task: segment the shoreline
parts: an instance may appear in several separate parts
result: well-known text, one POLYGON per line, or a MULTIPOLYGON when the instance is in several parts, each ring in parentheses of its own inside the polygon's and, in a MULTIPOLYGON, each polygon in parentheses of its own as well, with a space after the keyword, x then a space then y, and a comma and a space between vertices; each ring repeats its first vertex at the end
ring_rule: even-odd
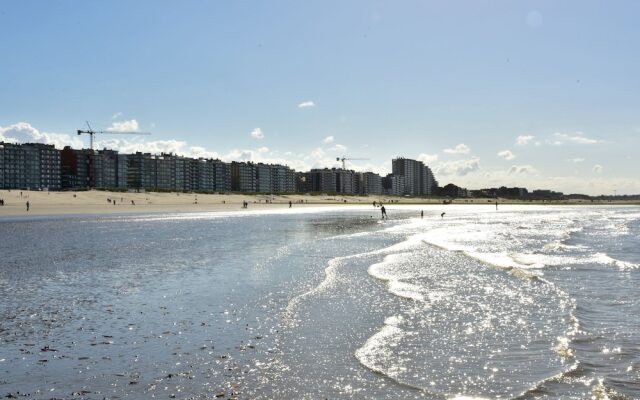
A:
MULTIPOLYGON (((0 190, 0 199, 4 199, 5 205, 0 207, 0 217, 76 215, 101 215, 155 213, 225 212, 245 210, 241 207, 245 200, 248 204, 247 210, 283 210, 289 208, 289 201, 293 208, 326 206, 371 205, 374 201, 394 205, 483 205, 495 203, 496 199, 478 198, 466 198, 454 199, 448 204, 443 204, 443 198, 423 198, 388 196, 324 195, 299 194, 279 195, 257 194, 211 194, 167 192, 114 192, 97 190, 49 192, 18 190, 0 190), (31 209, 26 210, 27 200, 31 209)), ((526 200, 498 199, 499 205, 640 205, 639 201, 541 200, 526 200)))

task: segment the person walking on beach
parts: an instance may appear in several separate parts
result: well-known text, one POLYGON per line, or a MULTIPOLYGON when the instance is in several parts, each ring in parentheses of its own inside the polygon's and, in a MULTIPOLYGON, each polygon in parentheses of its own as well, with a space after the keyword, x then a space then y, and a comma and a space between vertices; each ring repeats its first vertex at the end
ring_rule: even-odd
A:
POLYGON ((289 208, 293 207, 292 206, 292 201, 289 201, 289 208))
POLYGON ((425 217, 424 216, 424 212, 425 211, 421 210, 421 218, 425 217))
POLYGON ((26 211, 28 212, 30 208, 30 204, 28 200, 26 203, 26 211))
POLYGON ((381 206, 381 211, 382 219, 386 219, 384 218, 388 216, 387 215, 386 210, 384 206, 381 206))
POLYGON ((496 206, 496 210, 498 210, 498 201, 496 201, 495 206, 496 206))

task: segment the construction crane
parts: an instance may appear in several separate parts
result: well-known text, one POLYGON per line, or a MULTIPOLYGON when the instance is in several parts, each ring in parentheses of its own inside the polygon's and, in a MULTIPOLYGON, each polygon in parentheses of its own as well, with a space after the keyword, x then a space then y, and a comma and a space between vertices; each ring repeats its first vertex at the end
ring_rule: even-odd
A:
POLYGON ((128 132, 122 131, 94 131, 91 127, 88 121, 86 123, 89 130, 77 130, 77 135, 86 134, 90 135, 90 150, 93 151, 94 149, 94 134, 120 134, 143 135, 151 135, 147 132, 143 132, 129 131, 128 132))
POLYGON ((342 158, 338 157, 337 156, 336 161, 341 161, 342 163, 342 169, 345 170, 346 170, 346 165, 345 161, 358 160, 370 160, 367 158, 348 158, 344 156, 342 158))

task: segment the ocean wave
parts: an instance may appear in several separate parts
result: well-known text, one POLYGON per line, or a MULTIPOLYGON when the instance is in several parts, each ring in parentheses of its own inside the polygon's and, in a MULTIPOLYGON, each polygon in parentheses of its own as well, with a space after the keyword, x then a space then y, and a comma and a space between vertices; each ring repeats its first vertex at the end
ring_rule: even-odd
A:
POLYGON ((407 282, 403 282, 402 279, 416 278, 415 270, 410 270, 400 271, 392 267, 399 261, 410 254, 407 253, 388 254, 381 263, 373 264, 368 268, 368 273, 374 277, 388 282, 387 287, 389 291, 396 296, 418 301, 424 301, 424 296, 421 292, 421 287, 407 282))
POLYGON ((355 352, 355 356, 361 364, 370 370, 381 374, 401 385, 425 392, 425 388, 404 382, 400 378, 401 373, 406 372, 406 367, 402 364, 402 359, 398 359, 397 354, 393 349, 399 345, 403 337, 407 334, 400 326, 404 321, 403 316, 393 316, 385 319, 384 325, 377 333, 372 336, 355 352))
POLYGON ((633 263, 616 259, 611 257, 605 253, 596 253, 591 257, 590 261, 601 264, 612 265, 619 268, 621 270, 630 270, 640 268, 640 265, 633 263))
MULTIPOLYGON (((292 298, 288 303, 285 309, 285 319, 290 319, 296 307, 302 300, 315 294, 319 293, 328 288, 335 282, 337 275, 337 269, 346 261, 370 256, 391 254, 410 250, 422 245, 420 238, 415 236, 411 236, 402 241, 387 247, 366 252, 359 253, 351 255, 336 257, 328 261, 327 266, 324 271, 325 275, 323 280, 316 286, 307 291, 292 298)), ((395 231, 397 226, 392 226, 376 232, 388 232, 395 231)))

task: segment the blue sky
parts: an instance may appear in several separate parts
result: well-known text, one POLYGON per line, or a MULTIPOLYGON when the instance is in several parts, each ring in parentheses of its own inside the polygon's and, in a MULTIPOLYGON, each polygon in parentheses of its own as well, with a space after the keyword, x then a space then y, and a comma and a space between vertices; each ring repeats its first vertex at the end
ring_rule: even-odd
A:
POLYGON ((286 163, 300 171, 311 167, 337 166, 335 157, 343 155, 370 160, 349 162, 349 168, 389 173, 393 156, 423 159, 431 167, 442 185, 451 182, 470 188, 512 185, 596 194, 640 193, 640 168, 635 160, 640 143, 640 42, 640 2, 528 1, 261 1, 1 1, 0 6, 0 140, 31 141, 87 146, 88 139, 74 134, 88 119, 96 129, 151 131, 151 136, 101 135, 99 145, 126 151, 172 151, 187 155, 286 163))

